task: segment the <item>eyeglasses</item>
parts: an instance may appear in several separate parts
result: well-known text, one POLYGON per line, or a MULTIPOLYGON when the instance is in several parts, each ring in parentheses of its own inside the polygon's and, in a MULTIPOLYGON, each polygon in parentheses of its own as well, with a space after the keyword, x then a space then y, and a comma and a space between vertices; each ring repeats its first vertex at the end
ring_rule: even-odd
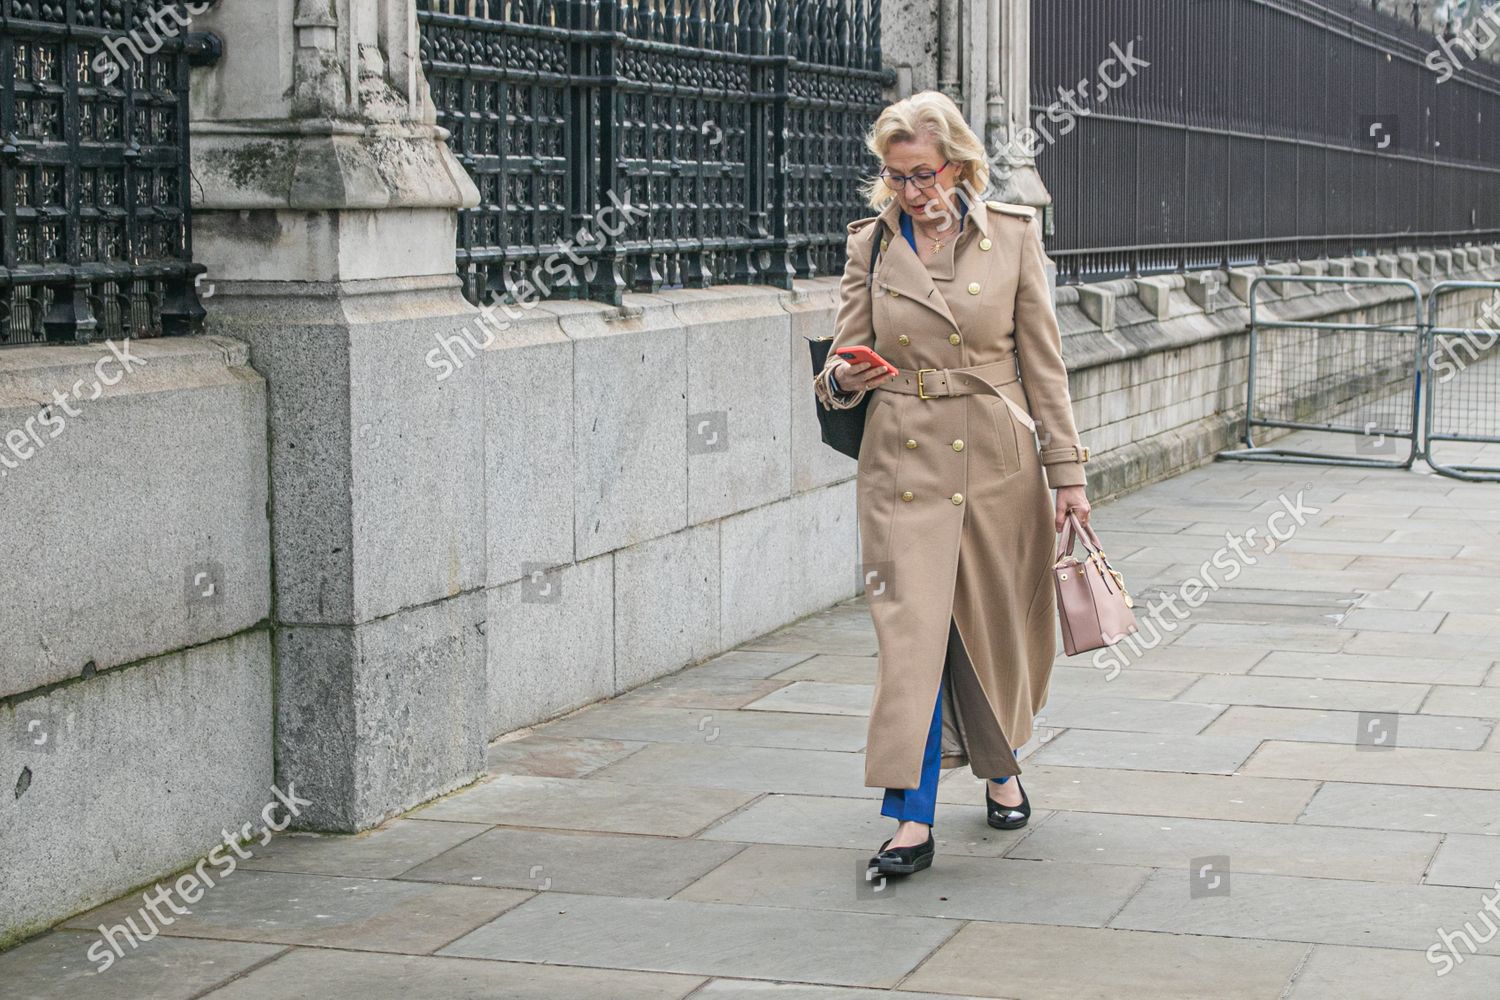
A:
POLYGON ((899 192, 903 190, 908 181, 915 183, 919 190, 926 190, 936 186, 938 174, 949 166, 951 161, 947 161, 936 171, 928 170, 920 171, 911 175, 903 175, 890 173, 882 168, 880 175, 886 184, 892 189, 899 192))

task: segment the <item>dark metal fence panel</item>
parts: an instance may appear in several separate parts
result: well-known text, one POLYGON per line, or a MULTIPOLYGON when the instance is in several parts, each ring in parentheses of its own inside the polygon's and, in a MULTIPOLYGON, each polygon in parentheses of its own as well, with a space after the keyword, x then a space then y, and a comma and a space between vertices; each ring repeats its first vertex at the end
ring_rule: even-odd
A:
POLYGON ((1438 41, 1348 0, 1038 0, 1033 9, 1032 102, 1037 128, 1037 164, 1055 204, 1049 249, 1065 282, 1492 239, 1500 232, 1500 72, 1484 63, 1466 62, 1445 82, 1428 60, 1438 41), (1122 80, 1122 51, 1150 63, 1113 87, 1106 80, 1122 80))
POLYGON ((620 302, 623 291, 763 282, 789 288, 791 280, 841 269, 846 220, 865 213, 856 182, 873 168, 860 139, 880 107, 889 76, 880 69, 879 0, 417 0, 423 63, 441 125, 453 132, 449 143, 480 189, 481 204, 460 214, 457 263, 467 297, 477 303, 558 297, 620 302))
POLYGON ((203 315, 192 284, 203 267, 191 263, 188 128, 189 59, 185 18, 172 15, 173 5, 142 2, 85 3, 80 0, 0 0, 0 223, 0 346, 190 333, 203 315))

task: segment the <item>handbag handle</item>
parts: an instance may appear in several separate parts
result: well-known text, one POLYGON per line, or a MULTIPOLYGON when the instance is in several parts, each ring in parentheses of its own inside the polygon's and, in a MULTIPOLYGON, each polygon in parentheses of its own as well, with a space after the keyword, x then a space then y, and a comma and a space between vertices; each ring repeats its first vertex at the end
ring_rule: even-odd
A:
POLYGON ((1077 542, 1081 541, 1089 555, 1102 554, 1103 549, 1102 542, 1089 524, 1085 525, 1079 522, 1073 510, 1068 509, 1063 532, 1060 536, 1056 559, 1058 562, 1071 555, 1077 542))

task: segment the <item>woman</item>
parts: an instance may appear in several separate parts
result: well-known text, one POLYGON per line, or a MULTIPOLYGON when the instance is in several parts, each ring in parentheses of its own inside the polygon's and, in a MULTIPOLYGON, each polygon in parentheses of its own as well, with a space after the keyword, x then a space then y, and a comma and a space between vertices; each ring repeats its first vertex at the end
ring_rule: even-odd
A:
POLYGON ((1045 703, 1055 649, 1055 599, 1051 574, 1057 533, 1069 510, 1086 523, 1085 450, 1078 441, 1037 220, 1033 209, 981 199, 990 169, 985 149, 949 97, 924 91, 886 107, 865 141, 883 166, 865 192, 877 215, 849 223, 846 266, 829 361, 813 384, 824 407, 851 408, 872 391, 859 460, 857 498, 866 592, 879 644, 879 662, 866 746, 865 785, 886 788, 882 812, 900 823, 870 863, 883 874, 908 874, 930 866, 934 851, 932 828, 938 770, 966 764, 985 781, 988 823, 1003 830, 1024 826, 1031 812, 1014 751, 1031 737, 1033 715, 1045 703), (837 351, 855 345, 868 346, 901 372, 839 358, 837 351))

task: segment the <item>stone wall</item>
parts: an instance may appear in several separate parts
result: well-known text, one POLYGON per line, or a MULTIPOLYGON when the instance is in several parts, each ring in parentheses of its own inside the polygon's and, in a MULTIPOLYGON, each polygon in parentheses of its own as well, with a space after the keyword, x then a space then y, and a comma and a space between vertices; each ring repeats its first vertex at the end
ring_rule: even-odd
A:
POLYGON ((188 862, 261 809, 272 794, 272 653, 264 622, 271 606, 266 477, 266 387, 237 340, 205 339, 132 341, 121 357, 105 345, 0 350, 0 431, 7 439, 0 489, 7 511, 0 533, 0 605, 5 607, 0 666, 0 945, 188 862))

